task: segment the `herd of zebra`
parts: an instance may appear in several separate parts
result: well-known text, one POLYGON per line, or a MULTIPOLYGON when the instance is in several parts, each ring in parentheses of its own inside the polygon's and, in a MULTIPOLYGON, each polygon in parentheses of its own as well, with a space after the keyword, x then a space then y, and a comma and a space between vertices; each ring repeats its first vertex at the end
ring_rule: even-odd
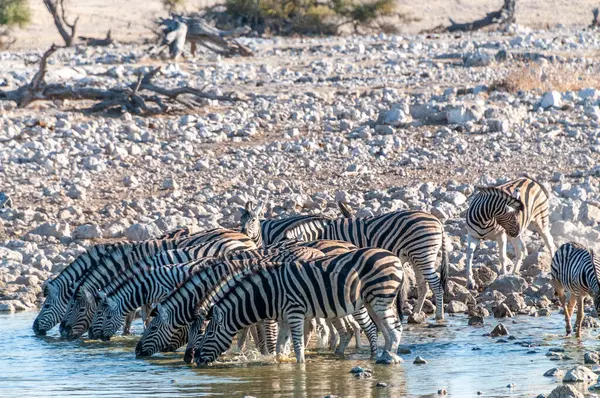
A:
MULTIPOLYGON (((126 334, 138 308, 142 308, 145 330, 136 347, 137 357, 176 350, 187 344, 184 359, 201 365, 212 362, 229 349, 236 334, 240 348, 251 335, 262 354, 285 353, 291 340, 297 362, 304 362, 304 350, 315 331, 339 354, 343 354, 353 335, 360 345, 361 330, 367 336, 372 358, 378 357, 378 332, 385 340, 383 351, 388 362, 395 362, 402 331, 402 304, 408 298, 403 263, 408 262, 415 268, 418 297, 413 312, 420 314, 430 286, 435 296, 437 321, 444 321, 444 301, 449 265, 446 235, 441 221, 427 212, 400 210, 369 217, 354 217, 348 205, 338 203, 343 216, 339 218, 311 215, 262 220, 263 205, 249 202, 242 210, 240 230, 222 228, 196 233, 181 228, 158 238, 140 242, 120 242, 94 245, 44 286, 45 301, 33 325, 35 334, 44 335, 58 323, 62 339, 77 339, 87 332, 89 339, 109 340, 121 327, 126 334), (442 254, 438 273, 437 258, 442 254)), ((549 232, 549 191, 530 177, 522 177, 495 187, 479 187, 472 196, 466 218, 468 231, 466 269, 469 288, 477 288, 472 273, 473 250, 480 239, 493 239, 499 243, 501 271, 508 274, 507 240, 515 247, 516 261, 510 272, 517 273, 527 252, 521 238, 523 231, 531 225, 538 231, 550 251, 554 253, 554 244, 549 232)), ((575 243, 561 245, 553 258, 551 268, 555 290, 565 309, 567 335, 571 333, 570 315, 578 302, 577 333, 579 337, 584 294, 591 293, 600 304, 598 273, 600 263, 591 251, 575 243)))

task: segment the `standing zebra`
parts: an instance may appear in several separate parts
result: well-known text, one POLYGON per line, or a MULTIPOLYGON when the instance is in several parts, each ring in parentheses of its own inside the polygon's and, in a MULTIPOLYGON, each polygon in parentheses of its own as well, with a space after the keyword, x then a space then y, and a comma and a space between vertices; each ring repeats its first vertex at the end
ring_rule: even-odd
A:
POLYGON ((472 261, 475 248, 479 241, 485 239, 497 240, 499 246, 500 260, 503 274, 507 274, 507 266, 510 261, 506 254, 507 238, 511 241, 516 254, 516 261, 511 273, 518 274, 523 260, 527 254, 527 250, 521 238, 522 234, 531 224, 543 239, 547 248, 553 253, 555 249, 549 226, 549 192, 540 184, 528 177, 522 177, 495 187, 480 187, 473 196, 466 215, 466 220, 468 232, 467 239, 466 272, 468 288, 473 289, 477 288, 472 272, 472 261))
POLYGON ((226 278, 201 302, 199 316, 211 319, 194 355, 196 363, 200 365, 212 362, 229 348, 236 333, 249 325, 265 319, 276 319, 291 330, 297 362, 304 363, 304 322, 306 318, 338 318, 354 313, 364 305, 385 336, 385 351, 394 356, 401 338, 402 326, 397 315, 401 306, 399 294, 404 280, 402 262, 390 252, 380 249, 366 248, 337 256, 318 259, 307 263, 261 264, 237 275, 226 278))
POLYGON ((417 281, 418 301, 415 307, 415 313, 421 312, 427 292, 427 282, 435 293, 436 303, 436 319, 440 321, 444 319, 443 297, 447 279, 449 263, 446 247, 446 237, 442 223, 434 216, 425 212, 400 210, 380 215, 360 218, 354 217, 330 220, 308 220, 290 228, 285 232, 289 236, 297 236, 300 232, 304 240, 326 239, 343 240, 350 242, 360 248, 371 247, 376 247, 389 250, 401 259, 410 261, 415 268, 415 274, 417 281), (437 256, 440 250, 442 255, 439 278, 436 272, 436 266, 437 256))
POLYGON ((96 308, 96 296, 98 291, 110 283, 112 279, 123 273, 133 276, 136 270, 147 266, 143 261, 151 258, 162 251, 199 245, 223 247, 222 241, 233 240, 238 240, 245 243, 248 249, 256 249, 254 243, 245 235, 239 232, 225 229, 216 229, 204 233, 196 234, 177 239, 172 239, 160 241, 152 241, 147 245, 133 244, 127 245, 118 250, 113 250, 110 255, 86 273, 75 288, 69 303, 67 311, 60 325, 61 338, 73 339, 77 338, 87 331, 96 308))
MULTIPOLYGON (((67 310, 67 306, 76 285, 86 272, 93 268, 114 250, 122 247, 127 244, 125 241, 112 244, 95 245, 87 249, 86 252, 80 255, 55 278, 46 282, 43 291, 45 299, 41 309, 34 322, 32 328, 36 335, 43 335, 61 321, 67 310)), ((157 241, 180 238, 189 235, 189 230, 186 228, 172 231, 156 239, 138 243, 142 245, 157 241)))
POLYGON ((570 335, 572 331, 571 318, 576 304, 577 306, 576 337, 581 337, 581 331, 584 314, 584 297, 590 293, 594 301, 597 314, 600 314, 600 285, 599 281, 600 269, 600 260, 593 251, 577 243, 570 242, 564 244, 557 250, 552 259, 551 266, 552 283, 556 294, 564 308, 566 335, 570 335))

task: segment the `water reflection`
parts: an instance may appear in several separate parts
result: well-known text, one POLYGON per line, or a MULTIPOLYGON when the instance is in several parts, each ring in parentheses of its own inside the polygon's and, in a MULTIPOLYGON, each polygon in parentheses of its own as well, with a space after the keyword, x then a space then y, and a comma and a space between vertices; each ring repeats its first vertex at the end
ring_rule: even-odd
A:
POLYGON ((450 397, 476 396, 477 391, 483 391, 486 397, 528 397, 550 392, 559 380, 543 377, 544 372, 553 367, 567 368, 582 360, 583 352, 594 349, 596 339, 589 336, 582 341, 562 337, 563 321, 557 314, 548 318, 518 317, 516 323, 509 320, 506 325, 516 340, 488 338, 482 335, 491 330, 496 322, 490 318, 489 325, 479 328, 467 327, 465 317, 451 317, 447 328, 430 328, 408 325, 403 336, 403 346, 413 352, 403 356, 406 363, 394 366, 376 365, 368 359, 368 351, 357 353, 351 349, 344 361, 327 352, 308 351, 306 364, 276 363, 273 358, 241 358, 235 355, 227 356, 228 362, 206 368, 195 368, 182 362, 182 353, 162 354, 146 360, 136 360, 133 353, 138 336, 121 337, 109 342, 86 341, 60 341, 56 330, 43 337, 35 337, 30 327, 35 313, 22 313, 14 315, 0 315, 0 397, 69 396, 102 397, 131 395, 161 397, 213 396, 234 397, 249 395, 260 397, 320 397, 330 394, 346 397, 437 397, 438 389, 447 389, 450 397), (571 360, 551 361, 545 355, 550 346, 564 348, 571 360), (348 372, 355 365, 371 368, 374 373, 372 379, 358 379, 348 372), (428 360, 427 365, 416 365, 412 363, 417 354, 428 360), (378 382, 386 383, 388 387, 377 387, 378 382), (514 388, 506 388, 511 383, 515 384, 514 388))

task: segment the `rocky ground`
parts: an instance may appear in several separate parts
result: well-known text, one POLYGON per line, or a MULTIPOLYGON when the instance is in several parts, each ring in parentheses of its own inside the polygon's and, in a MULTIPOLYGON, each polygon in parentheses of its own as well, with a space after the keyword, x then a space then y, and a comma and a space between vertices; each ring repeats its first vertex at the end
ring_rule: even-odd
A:
MULTIPOLYGON (((17 109, 14 103, 0 101, 0 225, 0 311, 35 309, 44 280, 70 263, 86 246, 110 239, 142 240, 179 226, 208 227, 237 225, 240 207, 248 200, 266 199, 269 218, 300 213, 336 213, 335 200, 346 200, 363 216, 402 208, 430 211, 444 221, 451 241, 452 280, 448 312, 466 312, 468 304, 481 304, 474 315, 547 314, 553 299, 549 281, 549 256, 537 234, 526 237, 529 254, 519 276, 498 278, 498 256, 495 242, 483 242, 475 256, 476 279, 484 289, 481 294, 464 288, 465 234, 464 213, 474 186, 500 183, 525 173, 544 183, 554 195, 551 201, 552 233, 558 244, 573 240, 596 247, 600 234, 599 180, 600 176, 600 82, 597 78, 600 38, 596 32, 572 28, 537 31, 514 25, 507 32, 448 35, 385 36, 309 39, 246 39, 256 57, 224 59, 206 53, 174 63, 146 58, 147 46, 137 45, 61 50, 51 58, 48 81, 104 87, 135 81, 135 71, 162 64, 164 73, 156 81, 167 86, 193 85, 214 93, 234 91, 248 100, 240 103, 208 101, 196 112, 144 118, 128 114, 88 114, 80 110, 87 105, 74 101, 36 103, 27 109, 17 109)), ((40 51, 0 53, 0 87, 11 89, 32 79, 40 51)))

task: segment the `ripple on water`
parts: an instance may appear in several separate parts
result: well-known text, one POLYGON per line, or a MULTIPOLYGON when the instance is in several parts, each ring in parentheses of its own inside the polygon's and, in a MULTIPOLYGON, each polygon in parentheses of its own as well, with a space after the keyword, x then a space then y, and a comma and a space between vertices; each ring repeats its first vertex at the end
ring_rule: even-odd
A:
POLYGON ((406 363, 393 366, 376 365, 368 359, 368 351, 358 352, 350 348, 347 358, 341 361, 331 354, 308 351, 307 364, 278 363, 271 357, 261 357, 250 354, 245 357, 229 356, 232 361, 207 368, 198 369, 183 363, 181 353, 162 354, 145 360, 136 360, 134 354, 137 336, 119 337, 107 342, 85 340, 61 341, 54 330, 44 337, 35 337, 30 328, 36 313, 0 314, 0 349, 2 353, 0 364, 0 397, 68 396, 103 397, 133 394, 156 397, 221 396, 323 396, 328 394, 365 397, 436 396, 439 389, 446 389, 451 397, 474 396, 479 389, 489 397, 528 397, 552 390, 558 380, 542 376, 545 371, 556 366, 566 369, 581 361, 584 352, 594 348, 595 338, 588 337, 582 341, 562 337, 563 317, 557 315, 537 318, 522 316, 513 324, 511 319, 505 322, 509 332, 518 338, 502 344, 482 335, 490 331, 497 322, 488 317, 489 325, 479 328, 466 326, 466 317, 449 317, 448 328, 428 328, 410 325, 404 329, 402 344, 412 352, 403 356, 406 363), (550 361, 545 355, 549 347, 561 347, 572 360, 550 361), (374 369, 372 379, 356 379, 348 371, 357 365, 374 369), (411 364, 417 354, 428 360, 428 365, 418 366, 411 364), (387 383, 387 387, 375 387, 380 382, 387 383))

